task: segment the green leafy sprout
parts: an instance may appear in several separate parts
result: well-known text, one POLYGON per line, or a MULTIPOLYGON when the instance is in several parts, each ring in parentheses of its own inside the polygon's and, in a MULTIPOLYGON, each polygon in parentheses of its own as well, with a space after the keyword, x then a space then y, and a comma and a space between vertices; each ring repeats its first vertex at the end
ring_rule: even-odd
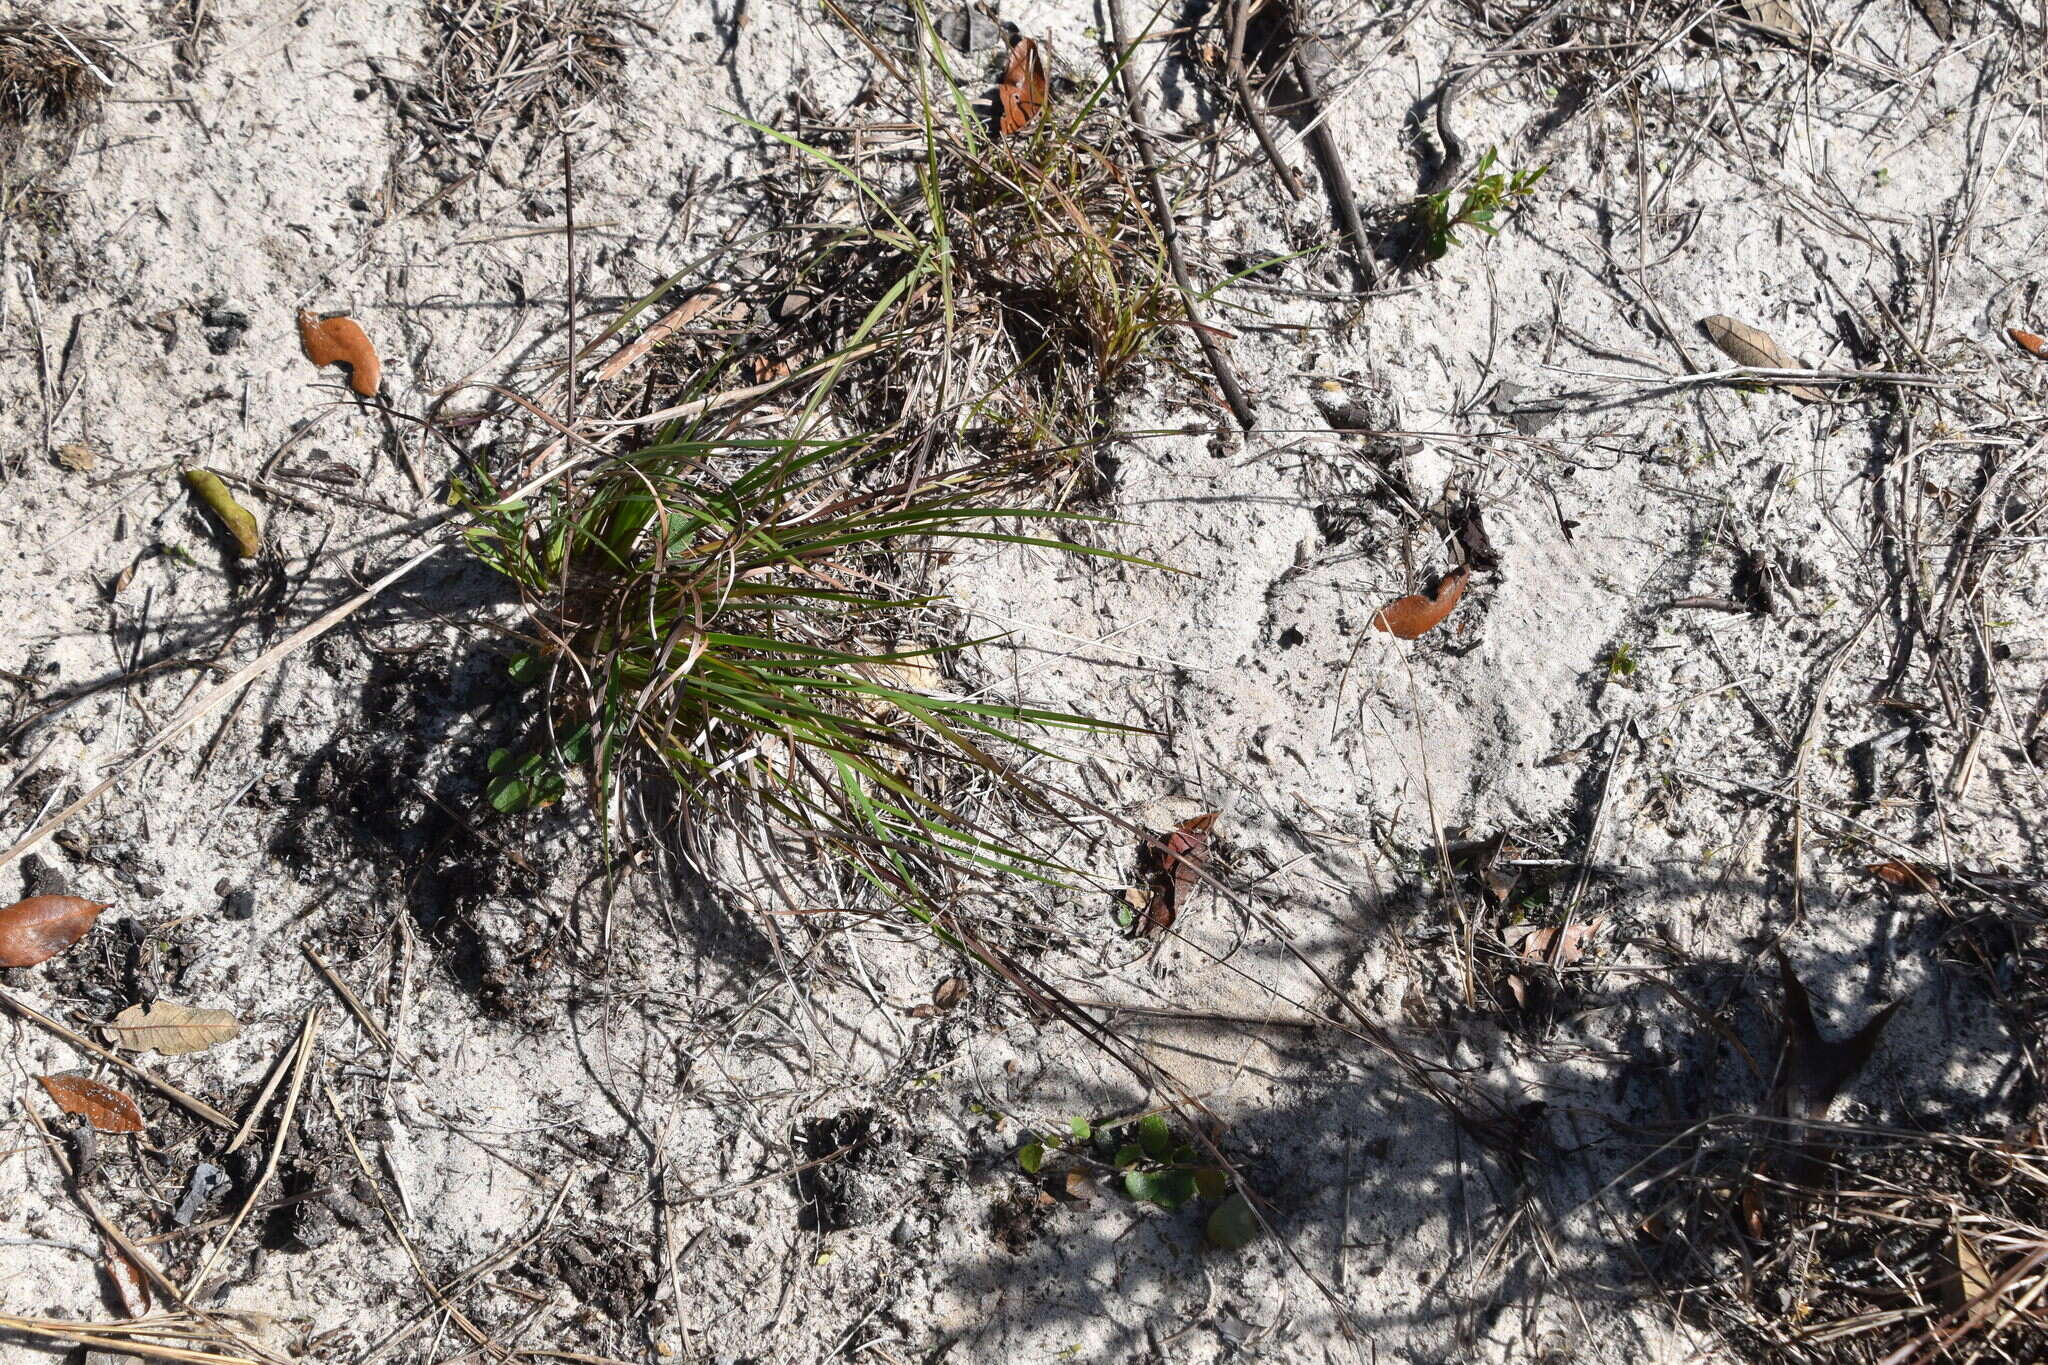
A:
POLYGON ((1426 262, 1440 261, 1459 242, 1457 231, 1468 226, 1491 236, 1499 235, 1496 220, 1503 211, 1511 211, 1534 193, 1535 187, 1548 170, 1548 165, 1508 172, 1496 169, 1497 151, 1490 147, 1477 163, 1455 212, 1451 204, 1457 192, 1455 186, 1418 199, 1416 209, 1420 254, 1426 262))
POLYGON ((1098 1126, 1081 1116, 1070 1119, 1067 1133, 1044 1133, 1018 1147, 1018 1166, 1033 1178, 1047 1172, 1048 1162, 1057 1160, 1066 1170, 1116 1176, 1123 1191, 1131 1200, 1174 1212, 1197 1198, 1212 1205, 1204 1228, 1211 1245, 1234 1250, 1250 1243, 1260 1231, 1258 1221, 1243 1193, 1236 1191, 1229 1173, 1204 1159, 1163 1114, 1153 1113, 1128 1122, 1098 1126))

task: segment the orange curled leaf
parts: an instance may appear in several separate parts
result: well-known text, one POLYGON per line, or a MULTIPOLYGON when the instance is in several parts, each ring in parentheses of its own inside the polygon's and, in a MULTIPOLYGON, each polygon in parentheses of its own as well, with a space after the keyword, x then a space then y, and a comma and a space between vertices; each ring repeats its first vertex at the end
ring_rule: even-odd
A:
POLYGON ((368 397, 376 394, 380 384, 381 364, 378 354, 360 325, 350 318, 342 316, 321 320, 312 310, 300 310, 296 317, 304 354, 318 367, 343 362, 351 368, 351 388, 359 395, 368 397))
POLYGON ((1865 871, 1890 885, 1903 891, 1932 893, 1939 888, 1939 871, 1931 867, 1895 859, 1891 859, 1866 866, 1865 871))
POLYGON ((2037 358, 2048 359, 2048 340, 2037 334, 2017 328, 2008 328, 2007 333, 2010 339, 2022 349, 2037 358))
POLYGON ((1429 594, 1414 594, 1400 598, 1375 613, 1372 624, 1374 629, 1389 632, 1402 639, 1415 639, 1443 621, 1460 600, 1470 578, 1470 567, 1461 567, 1439 579, 1429 594))
POLYGON ((1014 136, 1028 127, 1044 108, 1048 97, 1048 82, 1043 60, 1033 38, 1020 38, 1012 50, 997 92, 1000 116, 997 130, 1001 136, 1014 136))
POLYGON ((143 1115, 136 1101, 126 1093, 89 1078, 73 1075, 47 1075, 36 1078, 64 1112, 82 1117, 96 1130, 109 1133, 138 1133, 144 1130, 143 1115))
POLYGON ((66 895, 32 896, 0 910, 0 967, 14 968, 34 966, 64 951, 84 936, 106 904, 66 895))

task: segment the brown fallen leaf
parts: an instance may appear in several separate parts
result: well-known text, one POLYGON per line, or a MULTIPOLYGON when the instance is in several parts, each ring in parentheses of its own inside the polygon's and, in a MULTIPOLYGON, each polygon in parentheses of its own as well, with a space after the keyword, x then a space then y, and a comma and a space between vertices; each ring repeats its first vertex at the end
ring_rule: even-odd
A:
POLYGON ((1916 0, 1916 6, 1940 40, 1946 42, 1951 38, 1953 29, 1952 12, 1947 0, 1916 0))
POLYGON ((1574 964, 1582 958, 1591 942, 1608 922, 1606 916, 1600 915, 1589 921, 1575 922, 1567 926, 1515 926, 1520 932, 1510 931, 1509 942, 1524 961, 1545 962, 1560 968, 1574 964))
POLYGON ((74 1075, 46 1075, 36 1078, 64 1112, 82 1117, 96 1130, 109 1133, 138 1133, 144 1130, 143 1115, 136 1101, 126 1093, 92 1079, 74 1075))
POLYGON ((1186 820, 1160 839, 1149 842, 1146 848, 1152 859, 1151 889, 1144 912, 1139 920, 1138 930, 1141 935, 1165 931, 1173 926, 1181 904, 1198 879, 1208 860, 1210 833, 1219 813, 1211 812, 1186 820))
POLYGON ((2037 358, 2048 359, 2048 340, 2037 334, 2017 328, 2008 328, 2007 333, 2010 339, 2024 351, 2037 358))
POLYGON ((66 950, 82 938, 107 904, 65 895, 32 896, 0 910, 0 967, 15 968, 34 966, 66 950))
POLYGON ((1375 613, 1372 624, 1375 630, 1389 632, 1402 639, 1414 639, 1430 630, 1448 616, 1461 598, 1470 579, 1470 567, 1461 567, 1441 577, 1428 594, 1415 594, 1399 598, 1375 613))
POLYGON ((369 397, 378 393, 382 365, 377 352, 360 325, 344 315, 322 320, 314 311, 301 309, 296 317, 304 354, 318 367, 344 362, 351 370, 351 387, 358 395, 369 397))
POLYGON ((118 1047, 134 1051, 154 1050, 167 1056, 196 1052, 237 1037, 242 1026, 231 1012, 217 1009, 198 1009, 167 1000, 159 1000, 148 1006, 133 1005, 119 1013, 105 1031, 118 1047))
POLYGON ((930 1018, 952 1010, 958 1006, 967 994, 968 983, 965 977, 950 976, 940 981, 934 989, 931 1001, 917 1005, 908 1011, 912 1018, 930 1018))
POLYGON ((1788 0, 1742 0, 1742 8, 1751 22, 1786 35, 1797 37, 1807 33, 1807 26, 1795 5, 1788 0))
POLYGON ((1952 1314, 1966 1312, 1968 1322, 1974 1325, 1987 1319, 1997 1307, 1994 1291, 1995 1279, 1986 1266, 1972 1241, 1959 1226, 1952 1226, 1937 1258, 1940 1297, 1945 1309, 1952 1314))
POLYGON ((137 1264, 118 1243, 102 1235, 103 1267, 125 1311, 130 1318, 139 1318, 148 1314, 152 1306, 152 1297, 146 1278, 137 1264))
POLYGON ((1867 865, 1865 871, 1894 887, 1907 892, 1933 893, 1939 889, 1940 875, 1938 870, 1929 866, 1894 859, 1867 865))
POLYGON ((998 132, 1005 137, 1018 135, 1035 120, 1046 104, 1048 96, 1048 82, 1043 60, 1034 39, 1023 37, 1013 48, 997 91, 999 111, 998 132))
MULTIPOLYGON (((1725 315, 1713 315, 1700 320, 1699 326, 1720 350, 1739 365, 1767 369, 1794 369, 1803 368, 1786 355, 1769 334, 1725 315)), ((1829 399, 1817 389, 1802 385, 1778 385, 1784 392, 1802 401, 1826 403, 1829 399)))

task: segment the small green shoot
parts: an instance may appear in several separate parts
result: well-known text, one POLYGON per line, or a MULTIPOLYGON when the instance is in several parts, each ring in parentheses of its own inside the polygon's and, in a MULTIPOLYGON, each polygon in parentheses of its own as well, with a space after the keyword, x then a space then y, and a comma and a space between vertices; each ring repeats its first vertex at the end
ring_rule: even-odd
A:
POLYGON ((1426 262, 1440 261, 1459 241, 1456 231, 1469 226, 1494 237, 1499 232, 1495 219, 1504 211, 1511 211, 1533 194, 1537 184, 1548 171, 1548 166, 1505 172, 1494 169, 1497 158, 1495 149, 1489 148, 1479 161, 1463 192, 1463 202, 1453 211, 1455 187, 1418 199, 1415 212, 1419 253, 1426 262))

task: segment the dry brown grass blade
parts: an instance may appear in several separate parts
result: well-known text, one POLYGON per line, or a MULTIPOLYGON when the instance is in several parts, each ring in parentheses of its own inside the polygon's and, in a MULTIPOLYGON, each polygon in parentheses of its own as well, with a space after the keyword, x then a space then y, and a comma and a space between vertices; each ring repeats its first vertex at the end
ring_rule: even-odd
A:
POLYGON ((163 1345, 142 1339, 140 1333, 168 1334, 189 1332, 194 1339, 204 1339, 204 1332, 184 1327, 182 1317, 164 1319, 161 1324, 153 1322, 98 1324, 0 1314, 0 1332, 10 1332, 51 1341, 66 1342, 93 1350, 109 1352, 119 1358, 139 1357, 144 1359, 183 1362, 187 1365, 266 1365, 249 1357, 163 1345))

